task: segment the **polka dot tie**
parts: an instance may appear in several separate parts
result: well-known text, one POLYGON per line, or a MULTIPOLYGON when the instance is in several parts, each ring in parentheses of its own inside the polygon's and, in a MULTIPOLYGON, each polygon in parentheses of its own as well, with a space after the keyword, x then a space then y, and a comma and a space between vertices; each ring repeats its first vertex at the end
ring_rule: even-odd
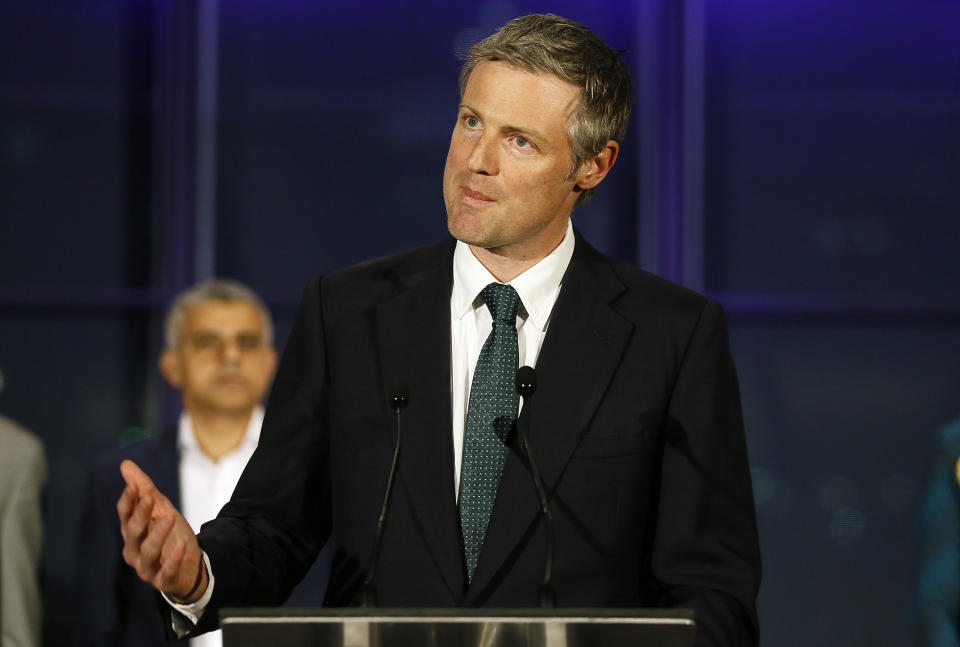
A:
POLYGON ((492 329, 480 352, 472 382, 467 413, 460 481, 460 513, 468 578, 472 581, 499 485, 507 452, 506 442, 517 414, 519 399, 515 385, 515 377, 518 366, 518 343, 516 320, 520 297, 512 286, 492 282, 481 291, 481 295, 493 318, 492 329))

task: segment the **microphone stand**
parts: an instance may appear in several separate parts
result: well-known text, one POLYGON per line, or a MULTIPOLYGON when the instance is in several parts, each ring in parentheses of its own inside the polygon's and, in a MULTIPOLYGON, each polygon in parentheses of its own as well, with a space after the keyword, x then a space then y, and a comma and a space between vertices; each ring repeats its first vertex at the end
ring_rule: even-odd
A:
POLYGON ((376 587, 374 583, 377 565, 379 560, 385 521, 388 509, 397 468, 401 439, 401 410, 408 402, 408 392, 405 384, 397 384, 391 390, 391 394, 388 400, 390 406, 394 411, 396 415, 395 425, 396 431, 394 450, 383 501, 377 524, 376 533, 366 576, 362 585, 360 603, 362 607, 375 607, 377 603, 376 587))
MULTIPOLYGON (((528 415, 527 425, 523 426, 520 434, 523 450, 527 458, 538 497, 544 522, 546 535, 546 546, 544 572, 543 579, 538 592, 538 605, 543 608, 552 608, 556 606, 556 599, 552 584, 552 574, 554 542, 553 520, 544 486, 530 446, 530 415, 528 415)), ((524 399, 525 404, 529 406, 537 385, 536 374, 533 368, 528 366, 523 366, 518 369, 516 377, 516 387, 518 392, 524 399)))

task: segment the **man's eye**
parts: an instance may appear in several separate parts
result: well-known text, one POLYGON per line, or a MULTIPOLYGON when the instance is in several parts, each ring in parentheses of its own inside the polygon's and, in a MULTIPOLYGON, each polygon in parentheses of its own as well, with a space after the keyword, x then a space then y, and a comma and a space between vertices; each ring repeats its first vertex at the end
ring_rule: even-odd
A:
POLYGON ((202 349, 207 349, 216 347, 219 343, 219 339, 214 336, 197 336, 194 340, 194 344, 197 348, 202 349))
POLYGON ((242 335, 238 337, 237 342, 238 347, 242 350, 253 350, 259 347, 260 343, 260 337, 256 335, 242 335))
POLYGON ((467 116, 465 119, 465 123, 468 128, 474 129, 479 127, 480 123, 478 118, 474 116, 467 116))
POLYGON ((515 141, 516 145, 520 148, 527 148, 531 146, 530 142, 526 138, 522 136, 516 136, 515 141))

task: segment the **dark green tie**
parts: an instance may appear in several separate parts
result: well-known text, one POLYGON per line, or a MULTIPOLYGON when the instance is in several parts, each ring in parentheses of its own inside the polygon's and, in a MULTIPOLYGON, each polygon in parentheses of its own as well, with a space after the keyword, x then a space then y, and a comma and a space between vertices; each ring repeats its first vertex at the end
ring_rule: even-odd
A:
POLYGON ((519 296, 512 286, 492 282, 482 290, 481 295, 492 316, 493 322, 492 329, 480 352, 472 382, 467 413, 460 481, 460 512, 468 578, 472 581, 499 485, 507 452, 506 442, 517 414, 519 399, 515 386, 515 377, 518 366, 518 340, 516 326, 516 318, 520 301, 519 296))

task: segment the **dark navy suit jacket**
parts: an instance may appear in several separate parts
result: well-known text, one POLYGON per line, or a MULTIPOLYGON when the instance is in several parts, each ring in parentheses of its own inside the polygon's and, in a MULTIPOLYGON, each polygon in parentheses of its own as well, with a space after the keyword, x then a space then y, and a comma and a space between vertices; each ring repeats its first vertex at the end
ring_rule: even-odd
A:
MULTIPOLYGON (((450 302, 454 240, 445 242, 355 266, 309 282, 273 386, 259 444, 230 502, 198 535, 217 577, 212 602, 198 629, 215 627, 217 607, 281 604, 326 541, 335 549, 327 604, 351 605, 367 565, 393 450, 393 418, 387 402, 391 384, 401 381, 409 386, 409 403, 404 411, 398 477, 386 526, 376 581, 381 605, 398 607, 484 606, 497 607, 536 606, 546 540, 534 486, 523 458, 509 452, 475 576, 467 583, 454 490, 450 387, 450 302)), ((754 645, 758 639, 755 600, 760 580, 760 556, 737 382, 721 307, 714 301, 596 252, 579 236, 537 361, 538 390, 522 411, 517 425, 529 425, 534 455, 550 494, 555 524, 554 586, 559 605, 573 607, 634 606, 693 607, 699 623, 697 647, 754 645)))

